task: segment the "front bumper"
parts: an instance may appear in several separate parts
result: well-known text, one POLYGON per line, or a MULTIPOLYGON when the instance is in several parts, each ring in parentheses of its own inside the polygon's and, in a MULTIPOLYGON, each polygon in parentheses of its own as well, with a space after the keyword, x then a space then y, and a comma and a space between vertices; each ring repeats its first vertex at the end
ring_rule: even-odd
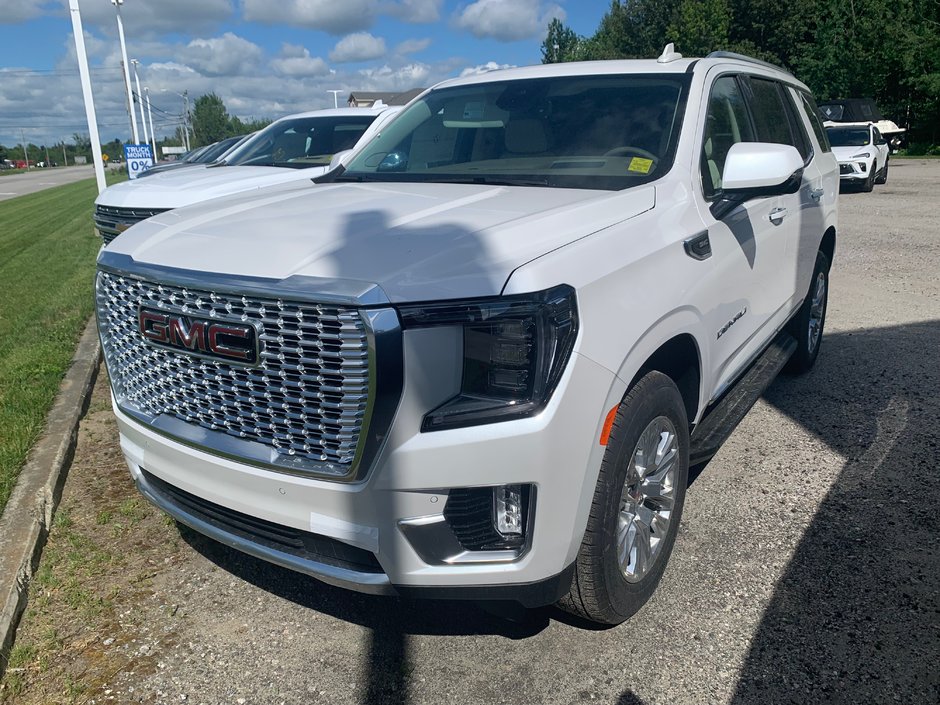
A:
POLYGON ((147 499, 184 524, 236 549, 336 585, 366 593, 474 599, 511 599, 532 606, 554 602, 569 589, 572 564, 579 549, 604 448, 597 441, 614 376, 610 371, 575 353, 547 408, 536 417, 477 427, 420 433, 421 410, 427 410, 429 390, 440 384, 416 361, 422 357, 406 354, 406 387, 386 443, 363 482, 343 483, 281 473, 233 460, 173 441, 115 408, 121 435, 121 446, 137 486, 147 499), (416 525, 439 526, 450 489, 494 486, 514 483, 531 485, 535 498, 525 549, 513 556, 475 551, 431 561, 410 530, 416 525), (350 547, 375 561, 374 568, 294 551, 262 539, 263 531, 242 531, 185 501, 168 487, 247 518, 350 547))
POLYGON ((864 181, 868 179, 872 169, 874 169, 874 160, 858 159, 860 160, 839 161, 840 181, 849 182, 864 181))

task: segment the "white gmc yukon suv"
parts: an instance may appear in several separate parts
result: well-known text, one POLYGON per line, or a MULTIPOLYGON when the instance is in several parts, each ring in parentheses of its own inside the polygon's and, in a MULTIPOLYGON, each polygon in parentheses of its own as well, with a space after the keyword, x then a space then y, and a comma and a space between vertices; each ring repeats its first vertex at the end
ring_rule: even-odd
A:
POLYGON ((663 575, 681 519, 689 468, 708 460, 780 369, 808 370, 819 352, 835 238, 839 173, 807 87, 783 70, 745 57, 719 53, 695 61, 667 51, 657 60, 574 63, 513 69, 447 81, 426 92, 395 117, 345 165, 319 178, 162 213, 133 227, 100 253, 96 292, 98 321, 125 458, 140 492, 178 521, 233 547, 336 585, 375 594, 515 601, 528 606, 555 603, 598 623, 620 623, 646 602, 663 575))

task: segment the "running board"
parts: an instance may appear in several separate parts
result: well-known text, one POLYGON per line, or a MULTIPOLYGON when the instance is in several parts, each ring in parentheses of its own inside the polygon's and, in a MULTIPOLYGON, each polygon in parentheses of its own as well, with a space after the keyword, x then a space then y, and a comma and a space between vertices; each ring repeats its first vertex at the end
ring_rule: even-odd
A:
POLYGON ((782 331, 728 392, 720 399, 696 426, 690 438, 690 467, 703 463, 714 456, 736 427, 759 398, 784 367, 796 349, 798 343, 788 332, 782 331))

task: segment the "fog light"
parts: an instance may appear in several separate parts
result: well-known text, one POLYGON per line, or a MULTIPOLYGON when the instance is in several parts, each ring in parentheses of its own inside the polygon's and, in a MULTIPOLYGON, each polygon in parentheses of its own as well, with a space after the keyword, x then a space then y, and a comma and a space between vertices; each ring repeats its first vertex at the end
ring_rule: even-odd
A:
POLYGON ((862 162, 858 162, 859 169, 863 172, 867 172, 867 167, 866 163, 862 162))
POLYGON ((514 484, 494 487, 454 488, 449 491, 443 514, 448 526, 463 548, 470 551, 522 550, 526 543, 534 505, 535 488, 529 484, 514 484))
POLYGON ((522 485, 506 485, 494 488, 494 508, 496 529, 503 537, 521 537, 523 530, 523 516, 522 485))

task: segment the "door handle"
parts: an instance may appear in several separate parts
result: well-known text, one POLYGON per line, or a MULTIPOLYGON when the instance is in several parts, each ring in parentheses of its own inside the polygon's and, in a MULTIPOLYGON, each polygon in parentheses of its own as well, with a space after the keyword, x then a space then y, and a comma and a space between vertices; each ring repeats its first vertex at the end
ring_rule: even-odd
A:
POLYGON ((769 215, 769 220, 775 224, 779 224, 785 218, 789 211, 785 208, 780 207, 772 210, 769 215))
POLYGON ((814 201, 819 202, 824 194, 824 189, 820 188, 815 188, 810 191, 810 196, 814 201))

